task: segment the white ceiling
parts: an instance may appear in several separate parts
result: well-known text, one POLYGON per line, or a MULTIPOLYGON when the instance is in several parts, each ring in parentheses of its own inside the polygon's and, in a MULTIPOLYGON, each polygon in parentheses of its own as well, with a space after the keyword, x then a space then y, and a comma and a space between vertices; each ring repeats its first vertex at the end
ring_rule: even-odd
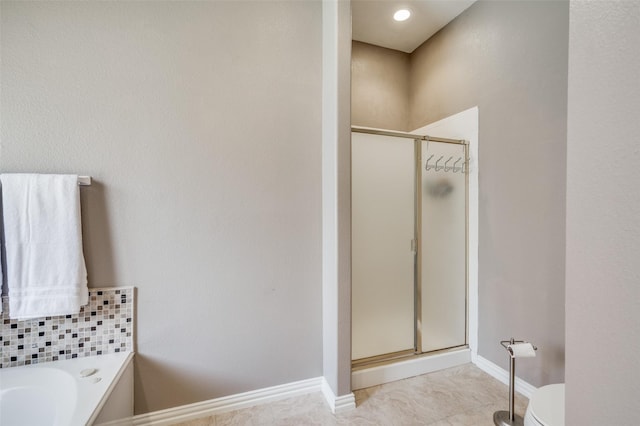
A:
POLYGON ((405 52, 410 53, 418 47, 426 40, 474 3, 477 0, 352 0, 352 39, 359 41, 405 52), (411 10, 412 14, 408 20, 401 22, 393 21, 393 15, 395 11, 402 8, 411 10))

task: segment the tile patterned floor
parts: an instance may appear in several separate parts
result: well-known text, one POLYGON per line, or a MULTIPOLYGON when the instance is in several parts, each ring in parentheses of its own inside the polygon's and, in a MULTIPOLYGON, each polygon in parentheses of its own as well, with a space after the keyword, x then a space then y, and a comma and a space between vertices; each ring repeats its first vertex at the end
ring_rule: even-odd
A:
MULTIPOLYGON (((269 425, 288 426, 314 425, 327 426, 350 425, 372 425, 395 426, 415 425, 444 426, 493 426, 492 416, 495 410, 508 410, 508 387, 470 364, 356 391, 355 394, 357 409, 337 415, 331 413, 321 393, 314 393, 178 424, 182 426, 269 425)), ((516 413, 523 416, 528 402, 527 398, 516 394, 516 413)))

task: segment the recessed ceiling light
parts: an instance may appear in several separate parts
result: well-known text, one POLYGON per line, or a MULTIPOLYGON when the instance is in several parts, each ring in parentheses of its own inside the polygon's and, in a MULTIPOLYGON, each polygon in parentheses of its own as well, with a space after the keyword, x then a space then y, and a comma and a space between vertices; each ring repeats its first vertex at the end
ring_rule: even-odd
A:
POLYGON ((394 13, 394 19, 397 21, 404 21, 408 19, 410 17, 411 13, 409 10, 405 9, 400 9, 394 13))

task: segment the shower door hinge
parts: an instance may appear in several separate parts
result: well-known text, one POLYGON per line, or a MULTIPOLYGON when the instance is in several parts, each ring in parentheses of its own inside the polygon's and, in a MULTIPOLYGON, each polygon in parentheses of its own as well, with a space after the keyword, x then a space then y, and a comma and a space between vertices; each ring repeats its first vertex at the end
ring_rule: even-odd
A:
POLYGON ((417 241, 416 239, 412 239, 411 242, 411 251, 413 255, 417 254, 417 241))

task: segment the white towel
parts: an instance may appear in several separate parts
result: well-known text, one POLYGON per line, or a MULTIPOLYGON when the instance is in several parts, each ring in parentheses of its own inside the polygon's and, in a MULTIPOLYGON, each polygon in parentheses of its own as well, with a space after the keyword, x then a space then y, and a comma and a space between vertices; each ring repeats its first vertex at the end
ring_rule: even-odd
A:
POLYGON ((5 274, 7 278, 10 317, 20 319, 71 314, 79 312, 81 306, 88 303, 87 276, 82 246, 79 188, 76 175, 2 174, 0 178, 2 185, 6 262, 5 274))
MULTIPOLYGON (((3 311, 4 299, 3 293, 4 285, 3 276, 2 269, 3 271, 2 262, 2 252, 3 254, 2 244, 0 244, 0 315, 3 311)), ((0 243, 2 240, 2 234, 4 233, 2 229, 3 225, 0 221, 0 243)), ((1 197, 1 190, 2 188, 0 179, 0 209, 2 208, 1 197)), ((2 218, 2 214, 1 209, 0 211, 0 219, 2 218)))
MULTIPOLYGON (((4 297, 2 293, 4 286, 3 276, 2 269, 2 248, 0 243, 0 314, 2 314, 3 310, 4 301, 4 297)), ((1 242, 1 237, 3 233, 2 230, 2 223, 0 223, 0 240, 1 242)), ((0 182, 0 195, 1 195, 1 180, 0 182)), ((2 215, 0 210, 0 218, 2 218, 2 215)), ((0 208, 1 206, 2 205, 0 201, 0 208)), ((1 196, 0 196, 0 200, 1 200, 1 196)))

